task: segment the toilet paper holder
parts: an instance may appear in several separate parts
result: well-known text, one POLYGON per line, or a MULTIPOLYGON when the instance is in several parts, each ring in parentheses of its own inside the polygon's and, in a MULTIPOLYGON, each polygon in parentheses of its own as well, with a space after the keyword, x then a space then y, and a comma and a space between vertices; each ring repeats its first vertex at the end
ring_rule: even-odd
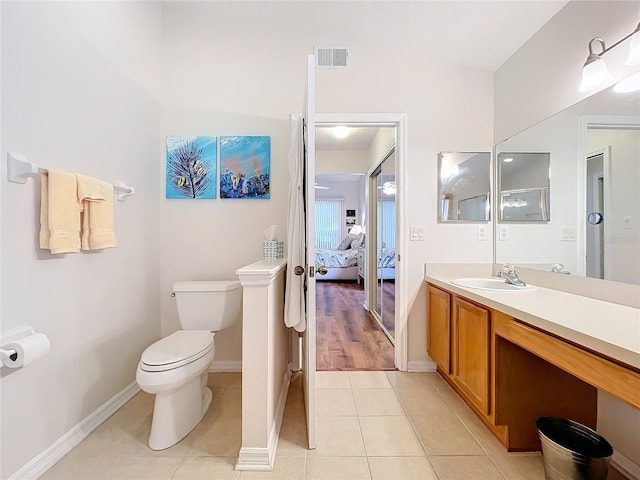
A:
POLYGON ((9 330, 0 334, 0 366, 5 367, 5 361, 9 359, 13 361, 17 360, 17 352, 14 350, 9 350, 2 347, 6 344, 10 343, 35 333, 35 329, 31 326, 21 326, 9 330))

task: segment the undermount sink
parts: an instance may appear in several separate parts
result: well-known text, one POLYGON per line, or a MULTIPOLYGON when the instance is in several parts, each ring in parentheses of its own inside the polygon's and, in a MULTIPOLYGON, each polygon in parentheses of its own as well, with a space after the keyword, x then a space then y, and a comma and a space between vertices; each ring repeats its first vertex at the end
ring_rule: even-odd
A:
POLYGON ((487 290, 507 292, 530 291, 537 289, 530 285, 522 286, 518 286, 508 283, 504 279, 490 278, 460 278, 451 280, 452 284, 463 287, 487 290))

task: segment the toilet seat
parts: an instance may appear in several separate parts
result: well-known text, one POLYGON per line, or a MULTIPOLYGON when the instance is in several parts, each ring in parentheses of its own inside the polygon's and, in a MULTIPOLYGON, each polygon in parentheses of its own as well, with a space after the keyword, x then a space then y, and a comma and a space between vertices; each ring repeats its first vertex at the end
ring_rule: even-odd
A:
POLYGON ((139 366, 141 370, 148 372, 161 372, 178 368, 193 362, 206 355, 214 348, 214 333, 210 331, 178 331, 158 341, 150 346, 143 352, 139 366))

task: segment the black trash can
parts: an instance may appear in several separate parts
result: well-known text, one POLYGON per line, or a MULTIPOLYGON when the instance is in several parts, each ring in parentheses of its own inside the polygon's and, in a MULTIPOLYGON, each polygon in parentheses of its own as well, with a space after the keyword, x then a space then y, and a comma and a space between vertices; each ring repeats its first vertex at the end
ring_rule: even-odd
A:
POLYGON ((593 430, 579 423, 566 419, 550 417, 541 417, 536 422, 541 441, 545 475, 546 480, 606 480, 613 449, 606 439, 593 430))

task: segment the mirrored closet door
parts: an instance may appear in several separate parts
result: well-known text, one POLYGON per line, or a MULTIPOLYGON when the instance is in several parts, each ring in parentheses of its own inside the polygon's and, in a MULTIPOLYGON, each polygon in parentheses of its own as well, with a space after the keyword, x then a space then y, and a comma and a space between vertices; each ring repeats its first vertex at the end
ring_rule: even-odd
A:
POLYGON ((368 246, 369 265, 371 292, 371 312, 393 343, 395 335, 395 280, 396 238, 396 192, 395 169, 395 148, 392 148, 377 168, 372 172, 370 183, 370 213, 369 217, 375 225, 372 225, 375 236, 368 246))

